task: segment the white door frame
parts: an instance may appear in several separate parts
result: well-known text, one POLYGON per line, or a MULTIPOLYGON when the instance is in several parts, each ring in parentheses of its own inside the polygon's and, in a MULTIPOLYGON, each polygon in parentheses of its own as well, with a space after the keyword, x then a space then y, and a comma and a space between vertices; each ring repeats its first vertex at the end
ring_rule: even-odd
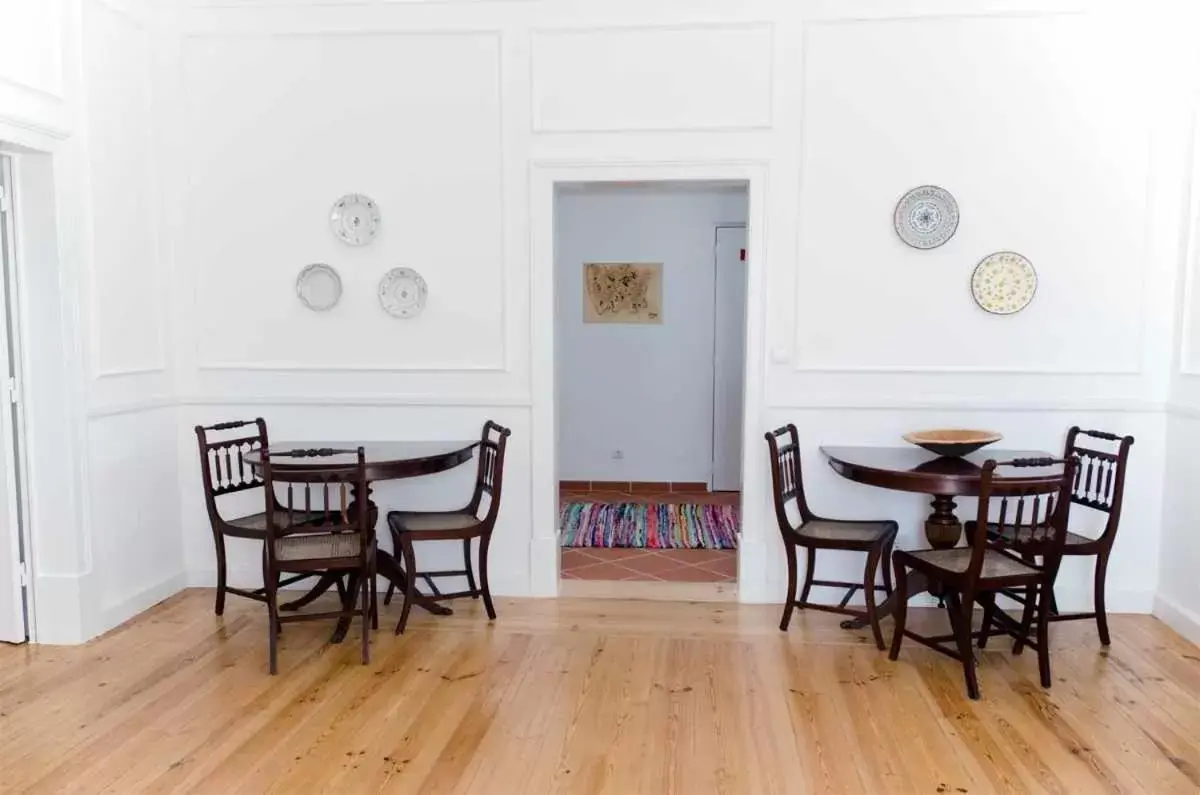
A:
MULTIPOLYGON (((765 233, 767 176, 767 161, 736 161, 638 162, 534 160, 530 171, 531 281, 531 473, 532 533, 530 549, 530 593, 539 596, 557 596, 559 586, 557 420, 555 369, 555 258, 554 219, 556 183, 574 182, 681 181, 710 180, 744 181, 748 183, 748 250, 747 321, 743 431, 743 494, 767 494, 765 458, 754 443, 765 419, 765 321, 767 314, 765 233)), ((746 602, 769 601, 762 573, 767 569, 767 528, 771 527, 764 499, 742 499, 742 543, 739 552, 739 600, 746 602)))
POLYGON ((71 288, 90 231, 82 224, 85 180, 80 161, 81 150, 66 128, 33 124, 0 113, 0 144, 13 159, 15 191, 17 301, 21 309, 17 334, 22 364, 23 447, 25 560, 30 570, 27 591, 27 624, 31 642, 76 643, 86 637, 80 570, 65 559, 86 555, 79 498, 87 430, 82 405, 77 293, 71 288), (29 235, 21 233, 32 213, 42 224, 53 218, 54 250, 29 250, 29 235), (52 362, 32 354, 34 342, 49 340, 60 354, 52 362), (31 286, 30 269, 54 275, 41 287, 31 286), (31 177, 43 185, 35 202, 26 187, 31 177))

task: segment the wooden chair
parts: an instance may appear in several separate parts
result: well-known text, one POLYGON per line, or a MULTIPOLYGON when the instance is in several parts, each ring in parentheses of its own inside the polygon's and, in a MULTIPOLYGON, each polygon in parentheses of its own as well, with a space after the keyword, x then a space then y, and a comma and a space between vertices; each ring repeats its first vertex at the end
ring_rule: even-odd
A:
MULTIPOLYGON (((438 601, 464 597, 482 598, 489 619, 494 620, 496 615, 489 588, 488 567, 488 553, 501 501, 504 460, 507 440, 512 431, 489 420, 484 424, 479 448, 477 477, 472 498, 466 506, 458 510, 438 512, 392 511, 387 517, 396 556, 402 559, 407 589, 401 615, 395 631, 399 635, 405 630, 416 589, 417 577, 425 580, 433 594, 431 598, 438 601), (439 540, 458 540, 462 543, 464 570, 417 572, 414 545, 416 541, 434 541, 439 540), (467 590, 442 594, 433 578, 466 577, 467 590), (479 538, 478 562, 479 582, 477 587, 471 561, 471 541, 479 538), (486 511, 480 515, 485 495, 488 499, 486 511)), ((392 584, 385 596, 384 605, 389 604, 395 588, 392 584)))
POLYGON ((978 635, 982 640, 992 633, 993 624, 1017 638, 1016 653, 1025 642, 1037 649, 1042 687, 1051 687, 1048 630, 1050 597, 1066 542, 1071 489, 1078 463, 1076 459, 1030 458, 999 462, 988 460, 983 466, 976 524, 987 525, 990 516, 996 516, 995 525, 1018 534, 1029 528, 1042 527, 1047 541, 1041 565, 1024 560, 984 533, 975 533, 968 547, 914 551, 897 550, 894 554, 898 594, 895 615, 895 627, 889 657, 896 661, 905 635, 962 663, 969 698, 980 699, 971 629, 974 604, 979 601, 984 607, 983 625, 978 635), (953 631, 946 636, 923 636, 905 629, 910 570, 928 582, 930 592, 943 595, 953 631), (995 594, 1009 588, 1026 588, 1029 596, 1021 623, 996 610, 995 594), (1053 479, 1022 477, 1022 469, 1063 465, 1062 477, 1053 479), (1037 642, 1027 641, 1034 615, 1036 599, 1037 642), (996 477, 998 466, 1018 471, 1011 477, 996 477), (954 649, 942 645, 954 641, 954 649))
POLYGON ((788 567, 788 592, 779 630, 787 631, 793 609, 797 607, 849 615, 871 627, 878 648, 885 648, 876 605, 876 591, 893 592, 890 571, 886 563, 898 530, 897 522, 889 520, 867 521, 827 519, 816 515, 808 507, 802 481, 798 433, 795 425, 790 424, 764 435, 769 446, 775 513, 785 548, 788 567), (814 579, 817 549, 833 549, 865 552, 867 556, 863 580, 859 583, 814 579), (813 585, 848 589, 837 606, 809 602, 809 594, 813 585), (797 547, 806 548, 806 575, 800 595, 797 600, 797 547), (847 607, 850 600, 859 589, 864 592, 865 610, 847 607), (794 527, 787 513, 788 503, 794 499, 800 522, 794 527), (882 559, 883 586, 874 581, 882 559))
MULTIPOLYGON (((266 449, 268 444, 267 425, 261 417, 251 421, 230 421, 208 426, 196 426, 206 504, 215 545, 217 572, 216 615, 223 615, 227 593, 263 602, 267 601, 265 588, 250 590, 227 586, 226 536, 265 542, 267 518, 265 511, 226 520, 218 510, 218 499, 227 495, 265 487, 263 481, 244 460, 244 455, 251 450, 266 449), (225 437, 217 440, 210 439, 210 433, 225 437), (241 431, 251 426, 255 427, 253 432, 241 431)), ((302 523, 319 518, 317 514, 297 513, 294 519, 302 523)), ((309 574, 299 574, 279 584, 286 585, 313 576, 309 574)))
MULTIPOLYGON (((1064 556, 1095 556, 1093 612, 1059 613, 1051 592, 1051 621, 1095 619, 1100 640, 1105 647, 1110 644, 1105 598, 1105 585, 1107 569, 1121 514, 1127 459, 1135 438, 1094 430, 1082 430, 1074 425, 1067 434, 1064 457, 1078 457, 1079 463, 1071 491, 1071 503, 1106 514, 1105 526, 1097 538, 1093 538, 1072 532, 1067 532, 1064 556), (1081 436, 1118 444, 1115 452, 1098 450, 1080 445, 1077 440, 1081 436)), ((1010 529, 989 525, 988 534, 1002 539, 1009 548, 1027 558, 1040 556, 1046 543, 1044 528, 1039 528, 1014 537, 1010 529)), ((1014 590, 1004 594, 1019 602, 1025 602, 1024 595, 1014 590)), ((966 527, 968 533, 973 532, 974 527, 966 527)))
POLYGON ((262 450, 263 474, 268 496, 266 502, 266 539, 263 564, 269 619, 269 666, 271 675, 277 673, 277 640, 282 623, 333 618, 348 622, 358 614, 362 620, 362 663, 369 663, 369 637, 375 569, 375 534, 368 510, 348 512, 352 487, 359 494, 367 494, 365 451, 360 447, 355 450, 339 450, 327 448, 280 451, 262 450), (339 610, 310 613, 280 614, 277 596, 283 573, 318 573, 327 571, 340 572, 350 579, 339 610), (355 455, 356 463, 330 463, 321 467, 287 468, 280 463, 295 458, 326 458, 355 455), (286 497, 281 505, 274 500, 275 486, 285 486, 286 497), (299 523, 297 517, 318 514, 319 520, 299 523), (361 606, 355 607, 356 597, 361 597, 361 606))

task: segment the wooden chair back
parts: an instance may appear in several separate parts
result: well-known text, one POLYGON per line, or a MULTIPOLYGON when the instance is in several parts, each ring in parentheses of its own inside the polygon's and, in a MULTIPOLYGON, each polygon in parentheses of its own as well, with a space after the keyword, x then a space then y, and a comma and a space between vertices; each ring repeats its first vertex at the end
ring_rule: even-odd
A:
POLYGON ((201 470, 207 508, 211 521, 223 522, 217 509, 217 497, 263 487, 263 479, 243 460, 246 452, 268 448, 268 436, 266 422, 261 417, 254 420, 223 422, 208 426, 195 426, 200 456, 201 470), (209 434, 215 434, 223 438, 212 439, 209 434))
POLYGON ((481 441, 478 450, 478 463, 476 480, 472 498, 464 512, 477 515, 486 494, 490 501, 485 516, 481 517, 481 521, 489 524, 494 522, 499 510, 502 490, 505 452, 508 438, 511 434, 511 430, 488 419, 483 426, 481 441))
MULTIPOLYGON (((978 503, 977 526, 983 529, 992 523, 1005 534, 1015 538, 1038 537, 1042 539, 1039 551, 1043 556, 1042 568, 1053 578, 1061 561, 1066 542, 1072 490, 1079 461, 1073 457, 1062 459, 1044 457, 1014 459, 1006 461, 987 460, 983 466, 978 503), (1028 469, 1062 466, 1062 475, 1052 480, 1041 477, 1033 478, 1028 469)), ((971 557, 966 572, 966 591, 975 592, 988 549, 1004 550, 1003 542, 992 540, 987 532, 974 533, 971 548, 971 557)))
POLYGON ((365 560, 374 532, 369 520, 370 511, 351 505, 354 494, 366 496, 368 484, 364 447, 356 450, 325 448, 276 451, 264 447, 262 455, 262 471, 267 494, 274 496, 266 501, 266 527, 268 559, 273 561, 276 541, 288 535, 303 534, 355 533, 362 534, 361 550, 365 560), (348 455, 357 456, 354 463, 330 462, 326 465, 291 469, 278 466, 279 461, 303 458, 329 458, 348 455))
POLYGON ((1067 434, 1064 457, 1075 456, 1079 461, 1071 491, 1071 502, 1107 514, 1105 527, 1100 537, 1101 542, 1110 545, 1118 527, 1122 507, 1127 459, 1135 437, 1118 435, 1098 430, 1084 430, 1074 425, 1067 434), (1080 437, 1117 444, 1116 452, 1098 450, 1080 443, 1080 437))
POLYGON ((790 423, 764 435, 769 447, 771 471, 773 500, 777 519, 781 532, 785 534, 794 529, 787 514, 788 501, 794 501, 803 524, 815 518, 807 503, 803 486, 798 433, 796 426, 790 423))

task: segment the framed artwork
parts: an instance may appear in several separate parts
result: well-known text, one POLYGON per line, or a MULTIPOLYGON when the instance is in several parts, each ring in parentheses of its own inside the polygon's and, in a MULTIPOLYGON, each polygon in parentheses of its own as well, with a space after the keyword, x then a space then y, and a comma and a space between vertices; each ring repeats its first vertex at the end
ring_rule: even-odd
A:
POLYGON ((611 323, 662 324, 662 263, 584 263, 583 268, 584 323, 611 323))

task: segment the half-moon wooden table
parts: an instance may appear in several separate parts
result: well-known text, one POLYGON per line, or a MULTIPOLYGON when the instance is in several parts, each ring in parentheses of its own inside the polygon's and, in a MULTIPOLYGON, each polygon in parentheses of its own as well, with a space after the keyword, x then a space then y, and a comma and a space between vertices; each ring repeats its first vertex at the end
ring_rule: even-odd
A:
MULTIPOLYGON (((357 511, 360 498, 366 503, 372 526, 378 521, 378 508, 370 498, 370 484, 374 482, 415 477, 449 470, 471 460, 479 440, 470 441, 294 442, 272 443, 271 448, 278 451, 325 448, 351 450, 364 447, 369 492, 364 496, 353 492, 348 512, 352 514, 357 511)), ((356 454, 319 457, 276 458, 271 464, 274 471, 292 471, 342 464, 354 465, 358 459, 356 454)), ((405 575, 394 556, 386 550, 377 549, 377 572, 390 581, 403 593, 406 588, 405 575)), ((329 573, 321 576, 315 586, 303 597, 281 606, 281 609, 294 610, 309 604, 340 581, 341 574, 329 573)), ((453 610, 428 599, 418 592, 415 604, 435 614, 448 615, 453 610)), ((262 465, 260 450, 245 453, 244 460, 260 476, 262 465)), ((333 642, 340 642, 348 631, 349 619, 340 621, 333 637, 333 642)), ((356 591, 351 583, 347 591, 352 594, 356 591)))
MULTIPOLYGON (((962 524, 954 513, 956 496, 978 496, 983 464, 989 459, 1000 461, 1022 458, 1055 457, 1049 453, 1038 451, 993 449, 988 448, 960 457, 941 457, 917 447, 831 447, 820 448, 836 473, 850 480, 885 489, 921 493, 932 495, 932 512, 925 523, 926 538, 932 548, 947 548, 955 546, 961 537, 962 524)), ((1024 469, 1022 479, 1054 481, 1062 476, 1062 466, 1024 469)))
MULTIPOLYGON (((928 542, 934 549, 955 547, 961 538, 962 524, 955 514, 955 496, 978 496, 984 463, 989 459, 1000 461, 1022 458, 1054 457, 1043 451, 1011 450, 986 448, 962 457, 942 457, 914 446, 900 447, 823 447, 821 451, 836 472, 849 480, 885 489, 921 493, 932 495, 932 512, 925 522, 925 533, 928 542)), ((1024 469, 1022 478, 1056 480, 1062 477, 1062 466, 1024 469)), ((908 577, 908 598, 931 589, 923 575, 914 570, 908 577)), ((876 610, 881 617, 892 614, 896 607, 897 592, 893 592, 876 610)), ((841 623, 844 628, 858 629, 866 625, 865 620, 853 619, 841 623)))

